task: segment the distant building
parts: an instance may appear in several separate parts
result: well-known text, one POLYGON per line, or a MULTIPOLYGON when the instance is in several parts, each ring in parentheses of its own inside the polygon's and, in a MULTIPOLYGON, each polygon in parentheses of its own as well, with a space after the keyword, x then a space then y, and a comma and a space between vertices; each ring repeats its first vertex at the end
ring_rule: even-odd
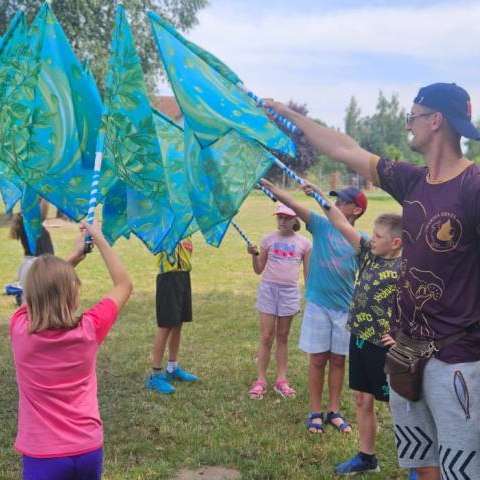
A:
POLYGON ((159 111, 178 123, 183 125, 183 116, 181 111, 176 101, 174 96, 161 96, 155 95, 151 97, 151 103, 152 107, 159 111))

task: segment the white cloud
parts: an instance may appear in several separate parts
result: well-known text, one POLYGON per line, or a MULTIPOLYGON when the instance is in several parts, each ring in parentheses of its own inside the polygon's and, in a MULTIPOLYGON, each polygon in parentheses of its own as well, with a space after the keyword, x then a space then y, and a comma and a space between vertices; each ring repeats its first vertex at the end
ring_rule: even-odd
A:
POLYGON ((238 5, 212 0, 211 5, 199 14, 200 25, 186 36, 193 41, 215 54, 224 61, 259 95, 306 103, 312 115, 323 119, 330 124, 342 126, 345 109, 352 94, 356 97, 365 114, 373 112, 380 89, 388 95, 394 92, 399 93, 402 105, 409 109, 411 100, 420 86, 437 81, 455 81, 466 88, 472 96, 474 112, 480 114, 480 89, 478 85, 480 62, 480 2, 453 0, 426 6, 385 6, 331 9, 322 14, 317 0, 312 0, 312 8, 302 9, 293 2, 263 0, 261 11, 255 11, 255 3, 238 5), (393 61, 385 66, 373 62, 372 58, 389 58, 393 61), (409 72, 395 70, 396 59, 398 64, 409 72), (401 79, 409 77, 406 83, 401 79))

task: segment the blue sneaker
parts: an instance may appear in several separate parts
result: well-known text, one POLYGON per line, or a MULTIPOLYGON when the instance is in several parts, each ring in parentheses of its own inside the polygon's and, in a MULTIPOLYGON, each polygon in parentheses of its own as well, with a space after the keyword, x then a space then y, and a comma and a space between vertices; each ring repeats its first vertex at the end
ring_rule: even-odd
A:
POLYGON ((175 392, 175 388, 167 381, 167 377, 165 373, 161 372, 160 374, 155 375, 151 375, 148 379, 146 383, 146 387, 153 389, 160 393, 165 394, 171 394, 175 392))
POLYGON ((408 479, 411 480, 418 480, 418 475, 415 469, 413 468, 412 467, 409 471, 409 475, 408 479))
POLYGON ((187 382, 193 382, 197 380, 197 376, 191 373, 184 371, 184 370, 177 366, 177 367, 174 371, 170 372, 166 371, 166 376, 167 380, 171 381, 172 380, 177 380, 187 382))
POLYGON ((367 461, 363 459, 359 452, 358 454, 353 457, 349 460, 336 466, 333 471, 337 474, 347 476, 351 476, 363 473, 376 473, 380 471, 376 457, 371 461, 367 461))

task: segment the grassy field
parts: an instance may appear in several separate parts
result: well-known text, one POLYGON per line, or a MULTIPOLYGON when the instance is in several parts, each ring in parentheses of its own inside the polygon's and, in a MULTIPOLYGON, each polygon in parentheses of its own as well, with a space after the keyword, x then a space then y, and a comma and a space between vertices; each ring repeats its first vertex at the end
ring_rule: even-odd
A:
MULTIPOLYGON (((240 470, 243 479, 333 479, 332 467, 358 451, 353 397, 345 387, 341 411, 353 422, 354 432, 349 436, 342 436, 332 428, 327 428, 323 436, 309 434, 305 428, 308 400, 306 380, 307 358, 297 347, 301 315, 295 317, 290 342, 290 380, 297 389, 297 399, 281 400, 270 390, 263 401, 251 401, 246 394, 255 377, 258 336, 257 313, 253 307, 259 278, 253 273, 245 243, 232 228, 219 249, 206 246, 200 235, 195 235, 192 279, 194 295, 194 322, 184 328, 180 357, 181 365, 199 375, 199 382, 191 385, 180 385, 174 395, 162 396, 143 387, 151 365, 151 347, 155 330, 154 287, 156 268, 152 255, 135 239, 118 241, 115 247, 131 272, 135 288, 134 294, 102 348, 98 360, 99 395, 105 431, 105 453, 104 480, 170 479, 182 468, 194 469, 202 465, 219 465, 240 470)), ((13 451, 17 417, 17 394, 9 344, 8 319, 14 309, 14 299, 0 294, 0 383, 2 390, 0 397, 0 479, 7 480, 20 478, 21 457, 13 451)), ((262 235, 274 229, 273 204, 260 193, 254 192, 244 205, 236 220, 254 242, 259 243, 262 235)), ((397 468, 391 422, 386 405, 380 405, 378 411, 380 422, 377 451, 382 472, 375 478, 388 479, 406 478, 406 473, 397 468)), ((97 252, 93 252, 78 268, 82 283, 82 307, 92 305, 109 287, 110 281, 97 252)), ((21 245, 8 237, 9 221, 4 215, 0 215, 0 287, 14 280, 22 257, 21 245)), ((49 227, 58 255, 63 256, 68 253, 76 235, 76 226, 50 220, 49 227)), ((363 230, 371 232, 373 217, 383 212, 400 210, 389 197, 373 192, 370 196, 369 210, 357 225, 363 230)), ((274 362, 269 379, 274 380, 274 362)), ((302 196, 314 208, 314 202, 302 196)), ((308 235, 303 226, 300 233, 308 235)))

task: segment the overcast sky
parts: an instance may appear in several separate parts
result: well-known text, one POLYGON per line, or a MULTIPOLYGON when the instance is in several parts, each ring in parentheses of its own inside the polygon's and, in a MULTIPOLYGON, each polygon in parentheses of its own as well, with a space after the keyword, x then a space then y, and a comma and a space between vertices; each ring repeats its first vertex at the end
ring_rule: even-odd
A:
POLYGON ((409 110, 413 98, 421 86, 438 81, 454 82, 466 88, 472 96, 473 118, 480 118, 480 1, 453 0, 210 0, 210 5, 199 13, 199 24, 185 36, 216 55, 235 71, 251 90, 261 96, 307 104, 311 116, 343 129, 345 110, 352 95, 356 96, 363 114, 373 113, 380 89, 389 97, 393 92, 398 93, 402 106, 409 110))

